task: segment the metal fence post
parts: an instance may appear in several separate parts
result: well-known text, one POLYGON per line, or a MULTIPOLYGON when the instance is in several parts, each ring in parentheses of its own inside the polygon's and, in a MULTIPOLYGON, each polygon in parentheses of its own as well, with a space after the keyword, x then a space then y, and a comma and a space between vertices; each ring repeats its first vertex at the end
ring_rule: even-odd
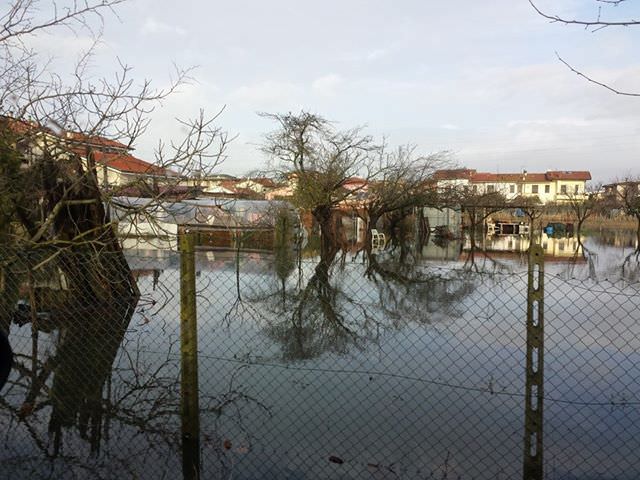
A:
POLYGON ((544 254, 542 246, 532 243, 529 250, 527 312, 526 327, 527 331, 526 348, 526 376, 525 421, 523 480, 543 480, 543 356, 544 322, 544 254))
POLYGON ((181 260, 180 283, 181 317, 181 404, 183 476, 184 480, 194 480, 200 478, 200 432, 199 409, 198 363, 196 299, 195 278, 195 234, 185 229, 181 234, 179 240, 181 260))

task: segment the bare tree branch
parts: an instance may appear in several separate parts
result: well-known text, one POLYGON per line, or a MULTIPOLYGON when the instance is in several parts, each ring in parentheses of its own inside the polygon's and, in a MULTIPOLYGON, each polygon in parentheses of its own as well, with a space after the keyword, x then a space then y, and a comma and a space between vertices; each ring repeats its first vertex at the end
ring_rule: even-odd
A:
POLYGON ((596 80, 576 69, 570 64, 566 61, 556 52, 556 55, 560 62, 564 64, 567 68, 577 75, 583 78, 589 82, 604 88, 618 95, 636 97, 640 97, 640 93, 631 92, 618 90, 608 84, 596 80))
MULTIPOLYGON (((567 25, 578 25, 582 26, 586 29, 593 27, 591 31, 594 32, 609 27, 626 27, 640 25, 640 20, 633 19, 618 21, 602 20, 602 6, 598 7, 598 12, 597 17, 593 20, 573 19, 547 13, 539 8, 533 0, 528 0, 533 9, 541 16, 549 20, 553 23, 561 23, 567 25)), ((565 60, 556 52, 557 58, 571 71, 589 82, 604 88, 617 95, 639 97, 640 93, 619 90, 606 83, 597 80, 575 68, 565 60)), ((617 6, 626 0, 595 0, 599 3, 617 6)))
MULTIPOLYGON (((597 27, 604 28, 612 26, 631 26, 640 25, 640 20, 630 19, 631 20, 613 21, 606 21, 601 19, 600 14, 593 20, 587 20, 566 18, 556 15, 547 13, 542 10, 535 4, 533 0, 528 0, 530 4, 539 15, 549 20, 553 23, 561 23, 569 25, 578 25, 586 27, 597 27)), ((620 1, 605 1, 602 3, 620 4, 620 1)))
POLYGON ((88 0, 69 2, 70 5, 59 8, 54 1, 49 2, 48 8, 38 8, 39 0, 14 0, 5 14, 0 17, 0 43, 18 39, 24 36, 55 27, 71 27, 75 25, 92 30, 86 18, 90 15, 95 15, 102 23, 103 19, 102 10, 108 10, 113 11, 114 7, 128 0, 88 0), (36 19, 37 10, 53 10, 53 15, 43 19, 36 19))

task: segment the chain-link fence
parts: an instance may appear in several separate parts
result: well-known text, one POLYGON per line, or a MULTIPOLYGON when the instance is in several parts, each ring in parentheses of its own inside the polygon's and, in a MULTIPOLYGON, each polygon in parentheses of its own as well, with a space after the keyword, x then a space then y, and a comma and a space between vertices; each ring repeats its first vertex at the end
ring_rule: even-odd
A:
MULTIPOLYGON (((199 423, 198 445, 200 478, 243 479, 523 479, 525 426, 528 266, 525 257, 503 261, 480 255, 464 263, 401 262, 389 253, 378 255, 374 265, 350 254, 336 257, 328 272, 313 254, 197 250, 195 257, 199 423)), ((0 400, 0 422, 3 431, 0 478, 177 478, 182 477, 185 410, 181 409, 181 367, 186 350, 181 338, 181 252, 165 249, 126 249, 127 270, 122 268, 119 253, 56 250, 4 251, 0 254, 1 280, 0 319, 15 352, 15 363, 0 400)), ((640 477, 640 379, 640 286, 633 277, 593 275, 586 263, 579 274, 574 267, 546 264, 544 288, 544 376, 542 446, 544 479, 634 479, 640 477)))

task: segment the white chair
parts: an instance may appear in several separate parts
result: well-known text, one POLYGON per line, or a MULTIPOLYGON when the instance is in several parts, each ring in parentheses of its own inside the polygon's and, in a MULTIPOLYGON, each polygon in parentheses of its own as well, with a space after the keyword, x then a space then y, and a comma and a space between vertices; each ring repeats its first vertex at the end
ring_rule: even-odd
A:
POLYGON ((384 233, 379 232, 375 229, 371 229, 372 244, 372 248, 375 249, 383 249, 386 243, 386 238, 384 233))

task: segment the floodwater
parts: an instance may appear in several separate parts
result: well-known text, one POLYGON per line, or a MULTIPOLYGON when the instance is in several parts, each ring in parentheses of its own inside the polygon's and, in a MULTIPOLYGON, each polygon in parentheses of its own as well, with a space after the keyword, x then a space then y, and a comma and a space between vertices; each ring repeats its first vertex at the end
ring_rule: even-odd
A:
MULTIPOLYGON (((360 253, 336 259, 327 282, 315 270, 318 259, 311 254, 298 264, 294 257, 226 252, 200 252, 196 258, 202 478, 245 479, 520 479, 523 459, 527 268, 528 239, 517 237, 483 238, 480 252, 470 253, 465 242, 431 242, 417 254, 411 251, 400 266, 395 252, 378 254, 379 270, 367 272, 360 253)), ((634 236, 617 234, 583 238, 541 238, 545 252, 544 469, 548 479, 634 479, 640 477, 640 327, 639 267, 634 236)), ((126 252, 142 295, 99 396, 67 391, 76 403, 93 406, 87 419, 79 412, 57 437, 51 430, 51 383, 64 374, 54 368, 28 415, 24 415, 25 398, 32 387, 26 372, 13 372, 13 384, 5 390, 0 419, 4 432, 0 478, 177 478, 181 475, 179 399, 180 344, 179 255, 172 251, 133 249, 126 252)), ((53 329, 38 336, 39 369, 64 349, 65 331, 53 329)), ((31 367, 32 332, 30 324, 12 325, 10 338, 25 367, 31 367)), ((64 376, 92 377, 95 363, 78 357, 77 367, 64 376)), ((104 347, 85 336, 82 354, 100 357, 104 347)))

